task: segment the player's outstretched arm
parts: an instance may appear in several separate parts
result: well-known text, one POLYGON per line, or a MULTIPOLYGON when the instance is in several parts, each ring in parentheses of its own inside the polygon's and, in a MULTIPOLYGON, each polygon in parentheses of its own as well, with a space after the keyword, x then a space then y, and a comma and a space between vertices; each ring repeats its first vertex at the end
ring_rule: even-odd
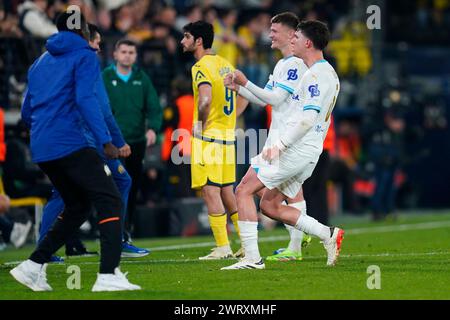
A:
POLYGON ((244 98, 248 101, 261 107, 264 107, 268 105, 268 104, 261 100, 252 93, 247 89, 245 87, 239 86, 238 93, 238 95, 243 97, 244 98))
MULTIPOLYGON (((289 92, 284 89, 277 87, 273 88, 273 90, 269 91, 259 87, 248 80, 244 74, 240 71, 236 70, 233 77, 234 83, 246 89, 252 94, 266 105, 268 104, 273 105, 277 105, 281 103, 286 100, 286 98, 293 92, 289 92)), ((243 90, 242 93, 245 98, 245 93, 243 90)), ((238 93, 241 94, 241 92, 238 93)))

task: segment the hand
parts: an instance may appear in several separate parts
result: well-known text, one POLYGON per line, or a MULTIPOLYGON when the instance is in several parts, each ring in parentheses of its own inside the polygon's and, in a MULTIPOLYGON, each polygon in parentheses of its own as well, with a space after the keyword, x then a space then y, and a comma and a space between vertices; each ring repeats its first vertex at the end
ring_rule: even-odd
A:
POLYGON ((266 161, 270 163, 274 160, 278 158, 279 158, 280 152, 281 152, 277 145, 275 145, 273 146, 268 148, 264 148, 262 152, 262 158, 266 161))
POLYGON ((147 142, 147 147, 151 146, 151 145, 155 144, 156 140, 156 135, 155 131, 154 131, 150 129, 151 130, 148 130, 146 134, 147 142))
POLYGON ((126 143, 123 147, 119 148, 119 157, 122 158, 126 158, 130 156, 131 154, 131 149, 129 145, 127 144, 126 143))
POLYGON ((238 85, 243 86, 244 86, 247 84, 248 80, 246 76, 239 70, 235 70, 235 71, 233 74, 233 82, 238 85))
POLYGON ((10 205, 10 198, 6 195, 0 195, 0 215, 1 215, 9 211, 10 205))
POLYGON ((119 149, 116 147, 110 142, 104 145, 104 151, 106 158, 111 159, 117 159, 119 155, 119 149))
POLYGON ((224 85, 229 89, 237 92, 239 88, 239 86, 233 82, 233 74, 231 73, 229 73, 225 76, 224 81, 224 85))
POLYGON ((203 130, 201 121, 197 121, 195 122, 194 122, 192 130, 193 136, 198 137, 202 135, 202 132, 203 130))

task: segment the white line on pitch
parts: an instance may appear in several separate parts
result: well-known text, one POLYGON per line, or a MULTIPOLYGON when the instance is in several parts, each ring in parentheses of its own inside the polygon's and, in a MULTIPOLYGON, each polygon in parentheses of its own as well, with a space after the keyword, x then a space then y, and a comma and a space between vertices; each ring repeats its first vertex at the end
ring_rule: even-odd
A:
MULTIPOLYGON (((340 255, 340 258, 346 258, 377 257, 393 257, 416 256, 450 255, 450 252, 434 252, 412 253, 393 253, 385 252, 387 253, 369 254, 346 254, 340 255)), ((122 260, 120 264, 134 264, 169 263, 180 263, 205 262, 198 259, 189 259, 160 259, 138 260, 122 260)), ((80 265, 97 265, 100 263, 95 261, 87 262, 79 262, 73 261, 67 261, 63 263, 56 263, 50 264, 53 266, 80 265)), ((324 258, 327 257, 324 255, 318 255, 314 256, 304 256, 304 260, 324 258)), ((17 265, 23 261, 15 261, 2 264, 5 266, 13 266, 17 265)), ((220 261, 228 261, 234 259, 226 259, 222 260, 215 260, 215 262, 220 261)))
MULTIPOLYGON (((442 221, 440 222, 431 222, 412 224, 406 224, 393 226, 389 226, 371 227, 350 229, 346 230, 346 235, 370 234, 371 233, 381 233, 401 231, 419 230, 430 229, 445 228, 450 227, 450 221, 442 221)), ((215 242, 200 242, 202 243, 197 243, 177 245, 161 246, 152 248, 151 251, 163 251, 184 249, 193 248, 207 247, 211 247, 215 246, 215 242)), ((263 237, 259 238, 258 242, 267 242, 284 241, 290 238, 286 235, 282 235, 280 236, 271 236, 263 237)))
MULTIPOLYGON (((346 230, 346 235, 352 235, 376 233, 383 233, 401 231, 433 229, 450 227, 450 221, 438 221, 434 222, 430 222, 389 226, 371 227, 350 229, 346 230)), ((152 251, 164 251, 185 249, 207 247, 212 247, 216 244, 213 242, 203 242, 199 243, 185 244, 179 245, 161 246, 150 249, 152 251)), ((448 254, 447 252, 434 252, 430 253, 416 253, 394 254, 387 253, 371 255, 341 255, 341 257, 369 257, 396 256, 419 255, 448 254)), ((166 260, 149 260, 133 261, 123 260, 122 263, 142 263, 143 261, 148 262, 190 262, 199 261, 196 259, 168 259, 166 260)), ((268 237, 263 237, 258 240, 260 242, 267 242, 284 241, 290 238, 287 236, 266 236, 268 237)), ((18 265, 21 261, 6 262, 2 265, 8 266, 18 265)), ((82 264, 96 264, 99 262, 83 262, 82 264)), ((305 257, 308 258, 319 258, 320 256, 305 257)), ((65 263, 61 263, 53 265, 65 265, 65 263)))

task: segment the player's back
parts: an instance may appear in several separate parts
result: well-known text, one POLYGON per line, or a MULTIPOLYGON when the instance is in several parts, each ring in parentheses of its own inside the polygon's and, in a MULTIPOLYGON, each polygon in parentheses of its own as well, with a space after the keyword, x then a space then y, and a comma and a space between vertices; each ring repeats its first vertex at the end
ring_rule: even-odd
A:
POLYGON ((234 71, 234 67, 225 59, 217 55, 204 55, 192 68, 192 74, 194 98, 195 103, 194 116, 194 122, 198 120, 198 86, 204 84, 209 84, 212 88, 212 98, 210 110, 207 121, 208 125, 206 129, 203 133, 204 137, 221 140, 230 141, 235 141, 234 131, 236 123, 236 113, 235 109, 236 93, 224 86, 223 82, 226 75, 234 71))

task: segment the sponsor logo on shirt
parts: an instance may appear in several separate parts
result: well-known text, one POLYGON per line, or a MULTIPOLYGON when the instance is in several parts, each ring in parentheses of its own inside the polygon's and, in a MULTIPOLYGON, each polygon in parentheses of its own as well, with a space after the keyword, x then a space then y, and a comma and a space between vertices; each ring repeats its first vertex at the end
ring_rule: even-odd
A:
POLYGON ((318 88, 318 84, 314 84, 316 85, 310 85, 308 89, 308 90, 311 94, 311 98, 317 97, 320 96, 320 90, 318 88))
POLYGON ((288 70, 288 79, 287 79, 288 81, 292 80, 294 81, 298 79, 298 73, 297 75, 298 70, 296 69, 292 69, 288 70))
POLYGON ((206 79, 205 75, 199 70, 199 72, 198 70, 195 77, 195 81, 197 82, 202 79, 206 79))
POLYGON ((136 80, 134 80, 133 83, 133 85, 136 85, 141 86, 142 85, 142 81, 136 80))

